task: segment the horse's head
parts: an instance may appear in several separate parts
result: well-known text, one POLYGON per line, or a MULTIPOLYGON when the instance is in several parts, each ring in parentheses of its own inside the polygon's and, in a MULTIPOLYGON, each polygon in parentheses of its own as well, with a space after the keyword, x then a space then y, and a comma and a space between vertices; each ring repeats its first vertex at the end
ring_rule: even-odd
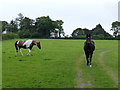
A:
POLYGON ((37 46, 40 50, 41 48, 40 42, 34 41, 34 39, 32 43, 35 45, 37 45, 37 46))
POLYGON ((87 43, 91 43, 91 36, 92 35, 88 34, 87 33, 86 38, 87 43))
POLYGON ((41 47, 40 42, 36 42, 38 43, 36 44, 39 49, 41 49, 41 47))

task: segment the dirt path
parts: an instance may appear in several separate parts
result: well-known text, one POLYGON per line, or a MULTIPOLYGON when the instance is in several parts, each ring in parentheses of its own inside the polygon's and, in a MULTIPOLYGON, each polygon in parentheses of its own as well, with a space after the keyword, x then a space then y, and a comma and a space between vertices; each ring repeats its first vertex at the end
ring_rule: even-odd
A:
POLYGON ((117 85, 118 83, 118 74, 115 73, 109 68, 110 67, 104 64, 104 59, 103 59, 105 54, 113 50, 107 50, 105 51, 104 51, 99 54, 99 59, 98 57, 99 60, 98 61, 103 69, 107 72, 107 73, 116 83, 117 85))
MULTIPOLYGON (((80 70, 80 66, 83 62, 84 61, 86 60, 82 60, 85 58, 84 54, 82 55, 77 59, 76 66, 77 74, 75 80, 76 84, 75 88, 89 88, 94 87, 94 86, 91 81, 87 80, 89 81, 84 80, 82 73, 82 70, 80 70)), ((104 70, 105 70, 110 77, 114 80, 117 85, 118 85, 118 74, 113 72, 110 68, 109 66, 105 65, 104 60, 104 55, 109 52, 113 50, 107 50, 105 51, 104 51, 100 53, 99 54, 98 62, 99 64, 103 69, 104 70)))
POLYGON ((82 72, 80 69, 80 66, 83 60, 81 60, 85 57, 84 54, 80 57, 79 57, 76 63, 77 74, 75 79, 76 83, 75 89, 76 88, 84 88, 88 87, 88 88, 92 86, 92 82, 88 80, 89 81, 86 81, 83 79, 82 72))

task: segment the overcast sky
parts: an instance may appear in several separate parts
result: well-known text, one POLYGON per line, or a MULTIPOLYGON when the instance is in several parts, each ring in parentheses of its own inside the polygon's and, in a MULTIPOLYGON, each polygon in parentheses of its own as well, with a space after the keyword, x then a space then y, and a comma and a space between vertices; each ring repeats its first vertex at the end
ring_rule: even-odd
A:
POLYGON ((95 27, 96 25, 100 23, 106 31, 112 34, 111 30, 110 32, 111 24, 112 22, 118 20, 118 1, 120 0, 0 0, 0 9, 1 13, 0 16, 0 20, 4 20, 9 22, 13 19, 14 20, 17 16, 18 18, 18 13, 22 13, 23 15, 32 19, 43 16, 51 16, 49 17, 53 20, 63 20, 64 22, 63 27, 66 34, 66 35, 70 35, 74 29, 75 30, 77 28, 86 28, 91 29, 95 27))

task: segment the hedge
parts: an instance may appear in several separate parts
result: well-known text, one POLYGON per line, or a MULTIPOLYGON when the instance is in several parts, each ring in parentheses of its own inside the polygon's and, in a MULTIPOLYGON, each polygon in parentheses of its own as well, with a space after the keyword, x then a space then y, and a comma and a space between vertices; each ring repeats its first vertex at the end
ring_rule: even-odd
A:
POLYGON ((2 40, 6 40, 11 39, 19 38, 19 35, 14 33, 5 33, 7 34, 2 34, 2 40))

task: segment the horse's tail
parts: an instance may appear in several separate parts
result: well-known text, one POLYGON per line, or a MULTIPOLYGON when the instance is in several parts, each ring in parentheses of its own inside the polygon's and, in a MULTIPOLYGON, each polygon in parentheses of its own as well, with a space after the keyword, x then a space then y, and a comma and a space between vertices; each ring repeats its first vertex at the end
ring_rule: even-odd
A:
POLYGON ((18 48, 17 43, 19 41, 16 41, 15 44, 16 52, 18 52, 18 48))

